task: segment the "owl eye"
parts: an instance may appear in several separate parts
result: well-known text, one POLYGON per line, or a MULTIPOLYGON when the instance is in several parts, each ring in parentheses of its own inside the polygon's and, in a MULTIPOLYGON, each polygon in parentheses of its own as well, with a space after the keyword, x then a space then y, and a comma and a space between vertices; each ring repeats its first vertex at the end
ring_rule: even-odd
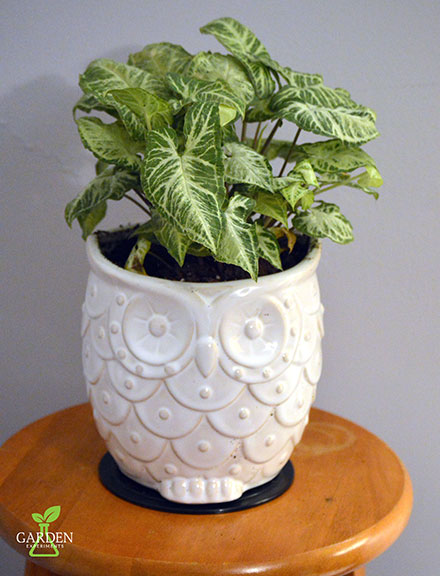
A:
POLYGON ((118 360, 130 371, 143 378, 162 378, 180 372, 188 363, 192 349, 195 322, 189 308, 177 297, 164 291, 157 293, 152 290, 142 292, 132 297, 122 293, 115 295, 110 310, 110 336, 113 349, 118 360))

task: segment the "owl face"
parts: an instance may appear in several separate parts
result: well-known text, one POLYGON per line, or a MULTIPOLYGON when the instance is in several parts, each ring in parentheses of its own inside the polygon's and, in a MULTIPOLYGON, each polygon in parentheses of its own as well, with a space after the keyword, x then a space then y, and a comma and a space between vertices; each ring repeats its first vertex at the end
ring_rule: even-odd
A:
POLYGON ((96 238, 88 239, 88 254, 92 269, 89 278, 83 310, 83 367, 97 428, 122 471, 134 480, 160 491, 165 498, 185 503, 223 502, 240 497, 243 491, 271 480, 288 460, 305 427, 321 370, 322 309, 316 273, 321 248, 316 245, 304 261, 291 270, 263 278, 256 284, 250 280, 212 284, 181 283, 135 275, 111 264, 100 253, 96 238))

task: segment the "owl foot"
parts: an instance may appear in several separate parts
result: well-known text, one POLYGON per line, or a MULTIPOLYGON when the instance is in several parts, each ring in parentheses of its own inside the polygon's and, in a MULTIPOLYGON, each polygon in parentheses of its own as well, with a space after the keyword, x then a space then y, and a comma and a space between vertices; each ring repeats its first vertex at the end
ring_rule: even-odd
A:
POLYGON ((160 494, 165 498, 169 500, 187 504, 200 504, 230 501, 240 498, 243 492, 243 482, 229 477, 204 479, 199 477, 189 479, 176 477, 177 478, 161 481, 159 488, 160 494))

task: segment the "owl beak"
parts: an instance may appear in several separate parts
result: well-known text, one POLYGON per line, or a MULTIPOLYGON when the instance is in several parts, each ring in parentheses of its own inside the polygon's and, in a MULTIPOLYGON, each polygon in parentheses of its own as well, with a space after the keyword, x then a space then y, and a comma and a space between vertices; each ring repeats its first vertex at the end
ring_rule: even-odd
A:
POLYGON ((216 368, 218 359, 218 347, 216 341, 210 336, 203 336, 197 341, 195 358, 197 366, 204 377, 207 378, 213 371, 216 368))

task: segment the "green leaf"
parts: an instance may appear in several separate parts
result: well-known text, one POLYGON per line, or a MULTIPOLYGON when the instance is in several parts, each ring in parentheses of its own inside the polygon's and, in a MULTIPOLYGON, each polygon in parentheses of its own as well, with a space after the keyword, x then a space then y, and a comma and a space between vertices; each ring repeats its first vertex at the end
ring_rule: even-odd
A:
POLYGON ((110 92, 117 102, 126 106, 144 122, 148 130, 159 128, 172 124, 173 120, 172 108, 167 101, 159 97, 140 88, 132 88, 123 90, 113 90, 110 92))
POLYGON ((118 116, 117 111, 113 107, 104 105, 91 94, 84 94, 77 102, 74 107, 72 112, 75 118, 77 109, 78 110, 88 113, 92 112, 94 110, 98 111, 105 112, 113 116, 118 116))
POLYGON ((109 167, 94 178, 87 186, 77 197, 67 204, 65 211, 65 220, 70 227, 76 218, 84 218, 95 209, 96 211, 91 221, 104 212, 102 217, 106 214, 102 206, 108 200, 120 200, 130 190, 138 184, 138 178, 127 172, 109 167))
MULTIPOLYGON (((268 160, 272 160, 278 157, 285 159, 289 153, 291 146, 292 142, 288 141, 273 139, 266 150, 265 154, 268 160)), ((289 155, 289 160, 293 162, 293 154, 289 155)), ((262 140, 262 147, 265 143, 265 139, 262 140)))
POLYGON ((373 162, 370 164, 365 166, 365 172, 361 174, 356 183, 363 187, 380 187, 383 183, 382 177, 373 162))
POLYGON ((298 162, 293 169, 290 174, 293 175, 299 174, 302 179, 307 186, 313 186, 318 187, 319 183, 315 174, 315 172, 309 160, 303 160, 298 162))
POLYGON ((271 107, 276 113, 277 117, 284 118, 294 123, 300 128, 313 133, 337 138, 348 143, 359 144, 366 142, 378 136, 375 124, 375 114, 369 109, 354 103, 345 91, 329 88, 323 85, 317 85, 306 88, 297 88, 290 86, 285 86, 272 98, 271 107))
POLYGON ((289 67, 282 67, 278 65, 274 68, 282 75, 289 85, 301 88, 312 86, 323 83, 323 77, 319 74, 313 74, 300 72, 291 70, 289 67))
POLYGON ((201 102, 213 102, 238 111, 241 116, 245 115, 246 103, 224 82, 219 80, 213 81, 202 80, 195 78, 185 78, 172 73, 167 76, 171 89, 179 95, 183 99, 184 103, 201 102))
POLYGON ((165 77, 169 72, 173 72, 184 75, 187 71, 192 59, 192 55, 187 52, 182 46, 170 43, 164 42, 147 45, 142 51, 131 54, 128 60, 128 64, 142 69, 156 76, 165 77))
POLYGON ((93 96, 104 105, 115 108, 130 134, 134 139, 141 140, 145 139, 145 129, 143 124, 127 106, 116 101, 110 92, 114 90, 123 90, 131 88, 140 88, 163 98, 169 97, 169 93, 164 80, 144 70, 108 59, 99 59, 92 62, 80 78, 80 85, 84 92, 93 96))
POLYGON ((93 117, 85 117, 78 119, 77 123, 79 132, 84 146, 92 152, 99 160, 133 170, 139 170, 142 159, 137 155, 144 150, 142 145, 132 140, 122 124, 118 122, 111 124, 105 124, 100 119, 93 117))
POLYGON ((203 34, 211 34, 237 58, 238 58, 245 68, 250 79, 253 85, 258 98, 265 98, 271 95, 275 88, 275 83, 266 65, 262 60, 270 58, 269 54, 264 46, 251 30, 234 19, 226 17, 215 20, 200 29, 203 34))
POLYGON ((315 238, 321 238, 326 237, 339 244, 346 244, 354 240, 351 223, 342 215, 338 206, 330 203, 322 202, 317 206, 312 208, 308 211, 300 214, 295 217, 292 224, 301 232, 315 238))
POLYGON ((32 517, 35 522, 38 523, 43 523, 44 521, 44 519, 42 515, 38 513, 32 513, 32 517))
POLYGON ((225 175, 225 181, 232 184, 244 183, 257 186, 266 189, 271 190, 272 182, 272 172, 270 164, 265 157, 243 143, 228 142, 224 147, 225 157, 224 161, 225 175))
POLYGON ((48 508, 44 513, 44 518, 45 522, 50 523, 51 523, 58 519, 59 515, 60 515, 61 507, 59 506, 55 506, 48 508))
POLYGON ((144 236, 138 235, 138 238, 128 257, 124 267, 125 269, 145 276, 146 272, 144 268, 144 261, 146 256, 150 249, 151 245, 151 241, 144 236))
POLYGON ((82 214, 78 215, 77 219, 82 231, 82 237, 85 241, 91 233, 92 234, 95 229, 99 223, 103 220, 106 214, 107 208, 106 202, 102 202, 95 206, 87 212, 83 212, 82 214))
MULTIPOLYGON (((353 177, 348 173, 332 173, 321 175, 320 182, 321 185, 331 185, 333 188, 336 185, 359 189, 370 195, 374 196, 374 198, 378 200, 379 194, 374 188, 362 183, 365 182, 369 182, 370 178, 366 172, 365 172, 353 177)), ((326 190, 321 191, 325 192, 326 190)))
POLYGON ((262 122, 273 119, 275 117, 275 113, 270 107, 271 97, 260 100, 254 101, 251 108, 247 110, 245 120, 250 123, 253 122, 262 122))
POLYGON ((183 266, 187 251, 192 242, 190 238, 181 232, 172 224, 168 222, 163 218, 161 218, 160 225, 155 234, 157 239, 161 245, 165 247, 171 256, 178 262, 179 266, 183 266))
POLYGON ((237 134, 236 129, 234 124, 230 123, 222 127, 222 140, 224 143, 233 142, 239 142, 239 139, 237 134))
POLYGON ((258 243, 259 256, 267 261, 275 267, 281 270, 283 269, 280 257, 280 247, 276 237, 273 233, 266 229, 256 222, 256 228, 258 243))
POLYGON ((245 197, 237 194, 232 197, 227 208, 224 213, 223 225, 220 237, 218 252, 215 256, 218 261, 239 266, 248 272, 255 281, 257 281, 258 273, 258 242, 255 224, 246 221, 254 205, 254 201, 250 198, 245 197))
POLYGON ((230 55, 225 55, 217 53, 203 52, 199 52, 193 59, 188 71, 189 75, 202 80, 211 81, 219 80, 227 84, 236 95, 247 105, 255 98, 255 92, 251 83, 249 80, 245 70, 237 59, 230 55))
POLYGON ((287 203, 283 196, 278 193, 269 192, 265 190, 252 186, 244 186, 239 189, 244 194, 252 198, 255 202, 254 212, 270 217, 277 221, 281 222, 284 226, 288 227, 287 203))
MULTIPOLYGON (((324 141, 300 145, 296 147, 291 158, 299 161, 306 159, 310 162, 314 170, 322 174, 326 173, 349 172, 362 167, 371 167, 376 168, 375 163, 372 157, 360 148, 335 139, 324 141)), ((375 177, 378 174, 377 169, 371 173, 376 183, 367 185, 376 186, 380 185, 375 177)), ((381 177, 379 182, 383 183, 381 177)))
POLYGON ((210 103, 194 104, 186 114, 184 127, 185 147, 183 153, 179 152, 176 132, 169 128, 149 132, 142 170, 142 183, 145 194, 157 208, 161 215, 181 232, 192 240, 205 246, 216 253, 222 224, 221 208, 225 195, 218 106, 210 103))
POLYGON ((280 192, 287 201, 293 210, 295 210, 297 205, 298 201, 311 194, 307 187, 304 186, 303 182, 298 181, 290 184, 286 187, 280 190, 280 192))

